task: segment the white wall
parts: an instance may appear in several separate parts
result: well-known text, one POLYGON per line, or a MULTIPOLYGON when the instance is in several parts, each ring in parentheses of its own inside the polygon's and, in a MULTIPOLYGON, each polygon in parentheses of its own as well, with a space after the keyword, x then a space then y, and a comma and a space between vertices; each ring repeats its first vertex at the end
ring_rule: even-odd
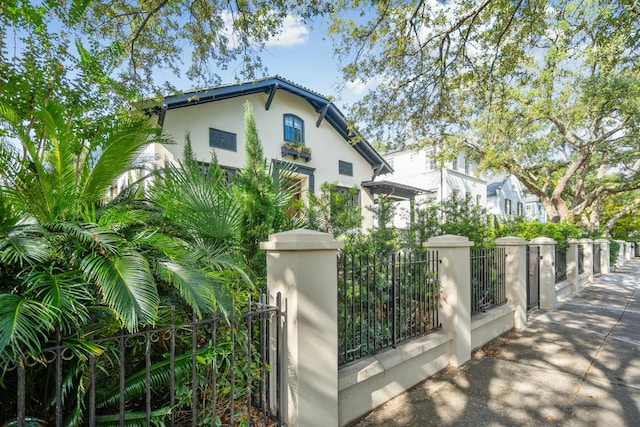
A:
MULTIPOLYGON (((244 104, 247 99, 253 104, 256 125, 266 158, 291 162, 314 170, 314 189, 317 194, 323 182, 337 182, 340 186, 360 188, 360 182, 371 180, 373 173, 371 166, 357 152, 327 121, 323 121, 318 128, 316 124, 319 115, 312 106, 303 99, 280 89, 276 94, 269 110, 264 109, 269 94, 263 93, 167 110, 162 129, 177 143, 156 150, 165 161, 172 161, 182 156, 185 132, 189 131, 195 157, 199 160, 207 162, 211 161, 213 148, 209 146, 209 128, 235 133, 237 141, 237 152, 216 148, 215 152, 220 165, 235 168, 243 168, 245 161, 244 126, 244 104), (307 162, 300 158, 295 160, 289 156, 283 158, 281 154, 281 146, 284 142, 283 133, 283 114, 294 114, 304 121, 304 144, 312 149, 311 160, 307 162), (353 163, 353 176, 342 175, 338 173, 338 160, 353 163)), ((361 188, 361 203, 365 217, 365 227, 370 226, 372 222, 371 214, 365 207, 374 204, 371 196, 361 188)))
MULTIPOLYGON (((468 196, 475 202, 480 198, 480 204, 484 206, 486 202, 486 181, 482 178, 475 176, 475 165, 471 164, 465 169, 466 161, 464 153, 460 153, 457 158, 457 168, 453 170, 453 162, 449 159, 441 169, 437 160, 433 160, 434 149, 422 149, 418 151, 406 150, 388 154, 384 156, 392 165, 395 173, 384 176, 384 179, 427 190, 436 191, 435 195, 431 194, 417 197, 416 202, 421 202, 430 199, 440 202, 449 198, 456 190, 461 198, 468 196)), ((408 216, 409 202, 398 202, 398 212, 393 224, 401 228, 408 226, 408 216)))
POLYGON ((500 216, 504 218, 509 217, 514 217, 518 215, 518 203, 522 203, 522 215, 524 215, 526 210, 525 202, 526 202, 520 182, 514 176, 510 175, 505 180, 501 187, 497 190, 497 194, 494 196, 487 196, 487 209, 489 214, 500 216), (507 215, 505 211, 505 200, 511 200, 511 215, 507 215))

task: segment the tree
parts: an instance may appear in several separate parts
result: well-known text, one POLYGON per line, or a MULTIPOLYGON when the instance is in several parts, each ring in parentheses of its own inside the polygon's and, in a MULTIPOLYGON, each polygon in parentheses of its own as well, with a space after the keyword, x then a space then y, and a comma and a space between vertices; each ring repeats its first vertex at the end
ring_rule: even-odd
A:
POLYGON ((357 197, 359 190, 356 188, 343 189, 339 187, 337 183, 325 183, 321 185, 319 197, 313 194, 309 194, 309 205, 306 214, 307 221, 310 227, 322 232, 331 233, 337 238, 346 234, 358 233, 361 229, 362 225, 362 217, 361 208, 354 203, 354 197, 357 197))
POLYGON ((364 22, 349 20, 343 12, 333 19, 332 32, 338 36, 337 52, 346 63, 344 74, 347 79, 381 82, 355 109, 356 118, 366 121, 368 133, 382 139, 408 142, 412 144, 442 144, 452 152, 466 147, 483 168, 507 170, 518 178, 529 192, 539 197, 553 221, 571 221, 581 223, 592 231, 599 228, 603 201, 637 190, 640 186, 638 122, 640 103, 639 39, 640 13, 634 1, 566 0, 552 3, 519 1, 484 0, 479 2, 381 2, 356 1, 350 4, 365 11, 364 22))
POLYGON ((246 156, 245 167, 239 172, 237 180, 234 184, 235 188, 235 197, 241 208, 240 244, 247 264, 254 275, 253 279, 257 281, 260 288, 266 285, 266 255, 259 247, 260 242, 268 240, 269 234, 293 228, 301 223, 298 217, 290 217, 285 214, 293 201, 293 192, 289 169, 283 164, 278 167, 268 163, 264 155, 262 146, 257 131, 252 105, 248 100, 245 104, 245 140, 246 156))
POLYGON ((3 155, 0 159, 0 311, 0 367, 6 368, 29 355, 38 360, 40 351, 52 336, 57 324, 68 337, 85 338, 89 335, 83 328, 96 316, 103 319, 102 326, 112 323, 131 331, 156 322, 161 298, 158 287, 164 287, 164 295, 173 295, 199 315, 215 310, 212 288, 196 263, 192 262, 192 252, 183 239, 166 232, 156 220, 153 209, 132 190, 114 200, 106 201, 106 195, 116 177, 128 170, 138 153, 150 143, 163 141, 159 129, 151 125, 146 117, 131 114, 88 121, 77 119, 57 101, 51 100, 45 105, 37 106, 26 119, 4 104, 0 104, 0 115, 4 121, 6 132, 0 140, 3 155))

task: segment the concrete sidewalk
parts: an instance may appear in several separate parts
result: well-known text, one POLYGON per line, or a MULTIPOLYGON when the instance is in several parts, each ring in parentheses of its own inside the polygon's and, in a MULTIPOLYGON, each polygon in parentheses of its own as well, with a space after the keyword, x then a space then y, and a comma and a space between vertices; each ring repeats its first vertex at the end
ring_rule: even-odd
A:
POLYGON ((552 311, 531 312, 525 328, 507 333, 475 352, 471 361, 459 368, 443 371, 383 405, 350 425, 359 427, 372 426, 527 426, 551 425, 572 426, 640 426, 640 259, 636 258, 614 272, 597 277, 578 294, 552 311))

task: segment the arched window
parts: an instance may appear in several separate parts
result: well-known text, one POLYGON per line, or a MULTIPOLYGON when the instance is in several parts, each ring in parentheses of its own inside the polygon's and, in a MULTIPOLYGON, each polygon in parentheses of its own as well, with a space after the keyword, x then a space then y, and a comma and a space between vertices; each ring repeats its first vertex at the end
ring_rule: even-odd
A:
POLYGON ((291 114, 284 114, 284 140, 288 142, 300 143, 304 144, 304 124, 303 120, 296 116, 291 114))

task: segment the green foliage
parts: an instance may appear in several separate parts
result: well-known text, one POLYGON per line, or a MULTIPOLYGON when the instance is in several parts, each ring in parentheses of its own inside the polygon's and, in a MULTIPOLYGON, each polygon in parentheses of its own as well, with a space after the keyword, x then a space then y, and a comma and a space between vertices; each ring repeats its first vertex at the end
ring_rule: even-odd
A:
POLYGON ((548 237, 556 240, 558 248, 568 248, 568 239, 575 239, 587 237, 586 233, 584 229, 573 224, 564 222, 558 223, 542 223, 535 221, 527 220, 523 218, 519 218, 496 226, 496 237, 516 236, 529 240, 538 237, 548 237))
POLYGON ((611 266, 615 265, 622 246, 619 242, 613 239, 608 239, 609 241, 609 246, 610 264, 611 266))
POLYGON ((314 194, 309 194, 309 204, 305 211, 306 220, 310 228, 320 231, 333 234, 335 238, 340 238, 341 236, 355 234, 360 232, 362 225, 362 217, 361 208, 354 203, 354 198, 358 197, 360 190, 355 187, 347 189, 340 188, 337 183, 325 183, 321 185, 319 197, 314 194))
POLYGON ((465 236, 477 246, 491 246, 493 235, 492 229, 489 223, 489 218, 485 208, 477 205, 468 198, 450 197, 441 204, 430 202, 420 203, 415 207, 414 222, 403 234, 404 240, 408 246, 421 247, 430 237, 447 234, 465 236))
MULTIPOLYGON (((413 145, 435 145, 448 153, 457 153, 462 149, 483 168, 502 172, 506 169, 543 202, 553 222, 569 221, 581 225, 594 233, 603 221, 603 205, 609 198, 636 191, 640 186, 640 171, 636 161, 639 152, 640 71, 637 67, 640 49, 638 10, 634 2, 626 0, 562 0, 554 3, 529 1, 450 1, 445 3, 378 2, 358 0, 338 3, 362 18, 356 20, 339 8, 333 13, 330 31, 337 37, 337 53, 343 61, 345 79, 376 83, 351 114, 367 124, 367 134, 392 146, 399 141, 413 145)), ((640 204, 637 193, 629 205, 630 212, 640 204)), ((615 215, 604 215, 616 222, 615 215)))
POLYGON ((241 250, 258 288, 264 291, 266 284, 266 254, 259 249, 260 242, 267 241, 269 234, 294 228, 301 223, 300 218, 287 216, 287 211, 293 203, 293 192, 291 174, 286 165, 281 165, 274 170, 273 165, 267 163, 256 128, 252 105, 248 100, 245 104, 245 140, 246 156, 245 165, 233 186, 234 198, 239 203, 241 212, 239 241, 241 250))
POLYGON ((399 235, 397 229, 391 225, 396 212, 396 207, 393 200, 380 197, 374 207, 367 207, 373 214, 376 225, 370 232, 369 236, 371 245, 374 252, 390 253, 396 251, 400 246, 399 235))

